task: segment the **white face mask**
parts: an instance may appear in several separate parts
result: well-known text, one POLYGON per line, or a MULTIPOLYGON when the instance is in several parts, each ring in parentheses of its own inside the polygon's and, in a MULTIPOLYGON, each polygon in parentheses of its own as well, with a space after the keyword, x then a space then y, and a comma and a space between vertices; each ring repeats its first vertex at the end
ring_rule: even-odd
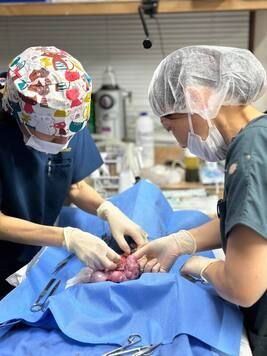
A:
POLYGON ((208 136, 205 141, 198 135, 194 133, 191 116, 192 115, 188 114, 189 126, 190 132, 188 133, 187 146, 190 151, 197 156, 202 159, 211 162, 215 162, 226 159, 227 147, 224 141, 223 137, 217 127, 211 124, 210 120, 207 120, 209 128, 208 136))
POLYGON ((24 136, 24 139, 25 145, 30 147, 38 151, 48 154, 57 154, 61 151, 68 147, 70 140, 66 143, 62 144, 59 144, 42 140, 31 134, 31 133, 28 128, 24 125, 24 126, 30 135, 29 139, 24 136))

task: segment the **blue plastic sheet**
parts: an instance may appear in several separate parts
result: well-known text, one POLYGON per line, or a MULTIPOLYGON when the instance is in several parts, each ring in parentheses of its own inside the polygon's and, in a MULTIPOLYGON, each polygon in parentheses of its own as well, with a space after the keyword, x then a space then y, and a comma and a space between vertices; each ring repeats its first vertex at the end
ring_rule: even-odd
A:
MULTIPOLYGON (((47 330, 39 328, 20 327, 20 328, 13 331, 3 337, 0 341, 1 356, 9 356, 13 355, 20 356, 46 356, 50 354, 60 356, 99 356, 106 352, 107 352, 115 348, 108 345, 91 345, 79 343, 66 337, 58 330, 47 330)), ((163 345, 154 351, 153 356, 224 356, 220 353, 203 343, 199 340, 184 334, 178 336, 174 339, 172 344, 163 345)))
MULTIPOLYGON (((67 337, 75 343, 85 343, 97 355, 101 354, 100 350, 112 344, 123 344, 130 333, 141 333, 144 343, 182 344, 187 350, 183 355, 190 354, 190 344, 199 349, 214 350, 229 355, 238 355, 242 328, 242 320, 237 307, 220 299, 211 287, 192 283, 180 277, 177 271, 187 257, 179 258, 169 274, 143 274, 140 279, 119 284, 108 282, 80 285, 64 290, 65 282, 79 271, 83 264, 74 258, 57 276, 62 282, 56 294, 50 297, 46 312, 31 313, 30 307, 43 287, 50 278, 56 264, 66 256, 66 251, 58 248, 47 248, 24 282, 0 302, 0 323, 22 321, 26 324, 43 328, 44 334, 49 332, 54 338, 67 337), (65 336, 58 332, 58 327, 65 336)), ((112 200, 128 215, 148 232, 151 239, 185 228, 196 226, 209 220, 206 216, 198 212, 188 211, 174 213, 158 188, 147 182, 140 182, 136 186, 112 200)), ((96 217, 83 213, 79 209, 67 208, 62 213, 59 224, 75 226, 99 235, 109 232, 107 224, 96 217)), ((0 340, 1 353, 9 337, 24 336, 19 340, 27 339, 26 330, 20 329, 6 335, 0 340)), ((3 335, 10 327, 3 325, 0 331, 3 335)), ((35 335, 42 329, 30 330, 27 331, 35 335)), ((167 345, 160 350, 168 349, 167 345)))

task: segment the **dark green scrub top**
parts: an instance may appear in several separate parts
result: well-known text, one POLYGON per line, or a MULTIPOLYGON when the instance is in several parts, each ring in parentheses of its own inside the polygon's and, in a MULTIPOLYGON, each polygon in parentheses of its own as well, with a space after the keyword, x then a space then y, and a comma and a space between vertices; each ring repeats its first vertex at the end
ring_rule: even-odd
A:
POLYGON ((267 239, 267 116, 263 116, 254 120, 245 127, 234 139, 229 147, 225 167, 225 194, 226 214, 221 219, 222 237, 224 248, 226 248, 227 242, 227 238, 231 230, 238 224, 242 224, 247 226, 254 230, 265 239, 267 239))
MULTIPOLYGON (((239 224, 245 225, 252 229, 263 238, 267 240, 267 114, 250 122, 233 140, 229 146, 225 166, 225 182, 224 199, 218 203, 218 208, 220 219, 222 241, 224 250, 226 251, 228 237, 232 229, 239 224)), ((245 317, 245 325, 247 329, 253 355, 260 356, 267 355, 267 294, 265 293, 261 299, 250 308, 241 308, 245 317)))

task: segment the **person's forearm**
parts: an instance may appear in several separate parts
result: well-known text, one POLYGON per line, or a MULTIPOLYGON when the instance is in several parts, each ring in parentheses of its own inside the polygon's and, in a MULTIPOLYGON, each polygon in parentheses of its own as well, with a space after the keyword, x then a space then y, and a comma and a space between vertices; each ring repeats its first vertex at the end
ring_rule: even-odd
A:
POLYGON ((219 224, 219 219, 217 218, 205 224, 193 229, 189 230, 190 232, 193 236, 195 238, 197 247, 197 251, 202 251, 219 248, 221 247, 220 229, 219 224))
POLYGON ((40 246, 61 246, 63 242, 64 236, 62 227, 47 226, 33 223, 25 220, 12 217, 0 213, 0 240, 4 240, 18 243, 25 244, 40 246))
MULTIPOLYGON (((230 302, 235 304, 240 305, 244 304, 244 298, 241 298, 236 282, 233 282, 229 275, 226 275, 225 265, 225 261, 218 261, 211 264, 205 269, 203 275, 213 286, 218 294, 224 299, 230 302)), ((245 307, 247 305, 242 305, 245 307)))
POLYGON ((90 213, 96 214, 96 211, 99 206, 104 202, 104 199, 91 187, 84 181, 81 181, 77 183, 72 185, 69 191, 68 198, 69 196, 70 201, 83 210, 90 213))

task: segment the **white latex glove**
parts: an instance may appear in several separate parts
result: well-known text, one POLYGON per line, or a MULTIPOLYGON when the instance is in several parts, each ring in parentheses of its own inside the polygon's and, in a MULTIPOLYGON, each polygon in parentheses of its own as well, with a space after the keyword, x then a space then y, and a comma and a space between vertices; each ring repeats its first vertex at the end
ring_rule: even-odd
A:
POLYGON ((202 256, 193 256, 187 260, 180 270, 180 274, 186 278, 193 281, 199 280, 204 283, 209 283, 207 279, 203 275, 208 266, 221 260, 213 258, 209 258, 202 256))
POLYGON ((177 233, 172 234, 152 241, 147 244, 134 253, 138 260, 144 256, 148 257, 145 266, 143 266, 144 272, 165 272, 169 271, 171 267, 179 256, 186 254, 191 254, 195 253, 197 248, 195 239, 187 230, 181 230, 177 233))
POLYGON ((124 237, 126 235, 131 237, 134 241, 138 247, 144 245, 147 241, 147 236, 146 232, 142 230, 140 226, 136 224, 131 220, 115 206, 109 201, 104 201, 97 210, 97 215, 102 218, 108 221, 113 236, 119 246, 125 253, 130 254, 131 250, 126 241, 124 237))
POLYGON ((94 271, 107 269, 108 270, 114 269, 117 267, 116 263, 120 262, 120 256, 113 250, 103 241, 99 238, 89 233, 83 231, 79 229, 70 227, 66 227, 64 230, 64 239, 63 246, 67 248, 67 250, 76 254, 78 258, 94 271))

